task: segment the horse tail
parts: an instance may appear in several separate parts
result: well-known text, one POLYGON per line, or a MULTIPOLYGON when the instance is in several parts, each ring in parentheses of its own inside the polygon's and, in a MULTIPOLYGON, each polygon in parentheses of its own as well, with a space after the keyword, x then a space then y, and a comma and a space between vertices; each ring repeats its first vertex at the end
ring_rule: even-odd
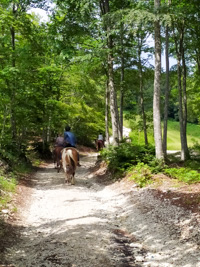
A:
POLYGON ((74 159, 70 156, 69 156, 71 164, 74 170, 76 167, 76 165, 74 159))
POLYGON ((76 158, 73 152, 75 151, 75 149, 71 150, 73 149, 69 149, 67 152, 67 155, 71 165, 73 169, 76 169, 76 158))

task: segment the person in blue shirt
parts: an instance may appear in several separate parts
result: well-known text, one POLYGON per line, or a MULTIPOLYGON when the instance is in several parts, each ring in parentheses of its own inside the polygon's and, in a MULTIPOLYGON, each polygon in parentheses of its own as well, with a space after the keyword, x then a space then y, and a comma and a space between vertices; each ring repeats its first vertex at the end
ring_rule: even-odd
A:
POLYGON ((66 126, 65 129, 64 135, 64 139, 66 143, 65 147, 76 147, 76 138, 74 134, 75 133, 73 133, 69 130, 71 129, 70 126, 66 126))
MULTIPOLYGON (((76 136, 69 130, 71 129, 70 126, 67 125, 65 128, 64 135, 65 147, 72 147, 76 148, 76 136)), ((78 160, 78 166, 81 166, 79 162, 78 160)), ((79 158, 78 159, 79 161, 79 158)))

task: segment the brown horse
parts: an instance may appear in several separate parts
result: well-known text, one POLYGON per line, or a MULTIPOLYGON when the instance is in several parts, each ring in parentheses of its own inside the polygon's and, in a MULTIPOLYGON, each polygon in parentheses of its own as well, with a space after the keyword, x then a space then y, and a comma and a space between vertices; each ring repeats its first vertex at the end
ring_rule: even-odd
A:
POLYGON ((65 182, 70 183, 73 185, 75 184, 75 180, 74 177, 77 165, 79 160, 79 156, 78 152, 75 148, 71 147, 67 147, 69 148, 64 148, 61 153, 62 153, 62 159, 61 163, 66 176, 65 182))
POLYGON ((99 150, 103 149, 104 145, 104 141, 102 140, 96 140, 96 147, 97 151, 101 151, 99 150))
POLYGON ((61 163, 61 152, 63 149, 63 147, 61 146, 57 146, 55 147, 54 148, 53 153, 54 167, 57 168, 57 172, 59 172, 59 170, 61 166, 60 167, 61 163))

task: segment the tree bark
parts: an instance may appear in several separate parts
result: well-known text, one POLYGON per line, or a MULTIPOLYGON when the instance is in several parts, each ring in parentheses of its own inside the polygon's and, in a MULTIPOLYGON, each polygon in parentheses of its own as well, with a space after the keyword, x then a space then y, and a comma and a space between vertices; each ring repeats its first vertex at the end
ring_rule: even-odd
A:
POLYGON ((121 22, 121 41, 120 39, 121 45, 121 69, 120 86, 120 108, 119 123, 120 127, 119 132, 119 140, 122 140, 123 138, 123 114, 124 98, 124 50, 123 37, 124 39, 123 32, 123 25, 121 22))
POLYGON ((106 141, 108 145, 110 144, 109 139, 109 95, 108 84, 108 80, 107 80, 106 84, 106 88, 105 101, 106 99, 105 104, 105 133, 106 141))
MULTIPOLYGON (((109 20, 108 20, 106 24, 107 39, 108 53, 107 59, 108 69, 108 84, 110 96, 110 109, 111 115, 112 129, 113 141, 113 145, 118 145, 119 141, 119 117, 117 105, 117 97, 114 82, 113 60, 113 42, 111 32, 111 26, 109 20)), ((109 4, 109 0, 100 0, 100 7, 103 15, 104 15, 110 12, 109 4)))
POLYGON ((182 57, 183 75, 183 126, 184 144, 184 148, 186 160, 190 158, 188 147, 187 140, 187 100, 186 83, 186 79, 187 73, 185 61, 184 48, 182 48, 182 57))
POLYGON ((169 39, 168 26, 166 26, 166 30, 165 45, 165 50, 166 68, 166 81, 165 94, 165 98, 164 115, 164 119, 163 136, 163 150, 164 156, 166 159, 167 155, 167 128, 168 114, 169 96, 170 92, 169 83, 169 39))
POLYGON ((145 145, 148 145, 147 129, 146 122, 146 115, 144 107, 144 102, 143 85, 142 65, 141 58, 141 46, 139 38, 139 35, 138 38, 138 44, 139 48, 138 51, 139 67, 138 65, 139 69, 139 73, 140 85, 140 106, 142 114, 143 124, 143 131, 144 135, 145 145))
MULTIPOLYGON (((15 108, 15 97, 16 91, 15 93, 16 87, 16 79, 14 75, 13 78, 13 79, 11 87, 12 87, 11 96, 10 111, 11 117, 10 115, 11 120, 11 124, 12 134, 13 141, 16 141, 17 133, 16 125, 15 108)), ((12 26, 10 29, 11 36, 12 54, 12 66, 14 69, 16 65, 15 52, 15 28, 12 26)), ((14 18, 16 13, 16 8, 14 3, 13 6, 13 10, 12 8, 13 14, 14 18)))
POLYGON ((183 41, 184 39, 184 27, 182 24, 181 28, 178 29, 179 33, 179 40, 175 35, 175 30, 174 33, 175 45, 176 49, 177 59, 177 68, 178 82, 179 102, 179 121, 180 129, 181 149, 181 160, 185 161, 189 157, 189 153, 187 145, 186 125, 187 119, 187 113, 186 86, 186 69, 184 55, 183 41), (183 88, 182 85, 182 69, 183 71, 183 88), (181 64, 181 59, 182 61, 182 67, 181 64))
MULTIPOLYGON (((161 159, 163 158, 162 137, 161 124, 160 103, 160 86, 161 66, 161 49, 160 28, 160 22, 158 17, 155 21, 154 25, 155 33, 155 67, 154 82, 154 86, 153 107, 153 112, 154 132, 155 147, 156 157, 157 159, 161 159)), ((158 11, 160 7, 160 0, 154 0, 154 6, 156 11, 158 11)))

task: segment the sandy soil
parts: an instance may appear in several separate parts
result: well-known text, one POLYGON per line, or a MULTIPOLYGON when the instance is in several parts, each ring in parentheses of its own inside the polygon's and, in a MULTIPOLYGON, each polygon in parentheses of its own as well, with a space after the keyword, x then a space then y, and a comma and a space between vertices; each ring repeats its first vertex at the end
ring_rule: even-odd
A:
POLYGON ((94 168, 98 155, 94 153, 87 153, 81 157, 81 167, 77 169, 75 186, 64 185, 64 173, 57 173, 52 163, 40 167, 31 181, 31 185, 22 185, 19 190, 18 201, 18 214, 13 226, 19 235, 15 235, 15 242, 4 243, 7 247, 0 262, 0 266, 27 267, 33 266, 38 267, 65 266, 70 267, 127 267, 131 266, 170 267, 200 267, 200 227, 199 213, 171 203, 168 198, 157 196, 151 188, 139 189, 132 183, 123 180, 111 184, 98 182, 105 168, 98 169, 94 168))

